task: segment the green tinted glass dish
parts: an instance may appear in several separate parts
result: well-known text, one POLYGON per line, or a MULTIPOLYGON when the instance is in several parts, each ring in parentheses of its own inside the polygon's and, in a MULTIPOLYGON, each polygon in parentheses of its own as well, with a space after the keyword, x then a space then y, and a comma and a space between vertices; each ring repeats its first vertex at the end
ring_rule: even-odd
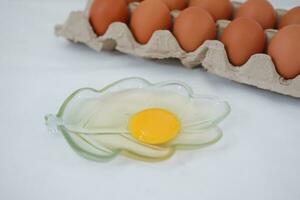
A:
POLYGON ((222 136, 222 132, 218 125, 230 112, 230 107, 228 103, 214 96, 194 94, 192 89, 187 84, 177 81, 168 81, 153 84, 146 80, 141 78, 127 78, 115 82, 99 90, 91 88, 81 88, 70 95, 63 103, 56 115, 47 115, 45 118, 47 126, 50 132, 61 132, 70 145, 77 153, 86 158, 97 161, 107 161, 119 155, 123 155, 134 159, 146 161, 159 161, 164 160, 172 156, 177 149, 195 149, 205 147, 218 141, 222 136), (167 143, 156 145, 143 143, 132 136, 128 129, 128 122, 131 116, 138 112, 150 108, 159 108, 167 110, 175 114, 178 118, 181 124, 180 130, 177 136, 167 143))

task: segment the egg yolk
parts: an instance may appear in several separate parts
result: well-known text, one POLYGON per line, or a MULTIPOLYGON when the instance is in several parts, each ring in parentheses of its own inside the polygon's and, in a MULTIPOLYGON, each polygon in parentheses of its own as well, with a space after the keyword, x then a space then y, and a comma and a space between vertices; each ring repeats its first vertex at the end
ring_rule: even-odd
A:
POLYGON ((152 144, 160 144, 165 143, 176 137, 180 129, 180 123, 176 116, 172 113, 164 109, 156 108, 150 108, 137 113, 132 116, 129 121, 128 127, 133 137, 145 143, 152 144))

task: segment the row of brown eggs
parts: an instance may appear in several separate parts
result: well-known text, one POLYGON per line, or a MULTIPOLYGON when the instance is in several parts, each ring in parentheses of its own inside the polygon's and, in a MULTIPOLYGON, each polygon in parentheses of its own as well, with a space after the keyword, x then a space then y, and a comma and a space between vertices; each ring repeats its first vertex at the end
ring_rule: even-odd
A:
MULTIPOLYGON (((116 21, 128 23, 133 34, 137 41, 142 44, 146 44, 149 40, 154 32, 158 30, 171 30, 181 46, 185 51, 190 52, 196 49, 206 40, 211 40, 216 38, 216 25, 215 20, 222 19, 231 19, 232 7, 229 0, 190 0, 188 4, 186 0, 143 0, 132 13, 130 18, 126 0, 94 0, 90 12, 90 22, 95 32, 99 35, 104 34, 111 23, 116 21), (176 18, 172 27, 170 9, 183 9, 176 18), (187 4, 189 7, 185 8, 187 4)), ((220 39, 223 43, 226 49, 230 62, 236 66, 242 66, 253 54, 264 53, 266 37, 264 33, 264 28, 273 28, 276 23, 276 13, 272 5, 266 0, 248 0, 240 6, 235 14, 234 19, 225 29, 220 39)), ((277 33, 271 41, 267 52, 272 58, 280 75, 287 79, 293 78, 300 74, 300 6, 290 10, 281 19, 278 26, 283 28, 277 33)))
MULTIPOLYGON (((170 10, 182 10, 187 7, 196 6, 201 7, 209 12, 215 20, 224 19, 231 20, 232 18, 245 17, 249 17, 255 20, 265 29, 273 29, 277 28, 279 29, 285 26, 293 24, 300 24, 300 6, 294 8, 277 21, 277 14, 274 8, 271 3, 265 0, 249 0, 244 3, 238 8, 236 12, 233 12, 232 5, 230 0, 218 0, 220 1, 212 0, 161 0, 166 4, 170 10)), ((127 3, 138 1, 139 2, 144 0, 127 0, 127 3)))
MULTIPOLYGON (((230 19, 232 15, 232 8, 231 4, 229 0, 222 0, 216 1, 212 0, 162 0, 167 6, 170 10, 182 10, 188 7, 196 6, 201 7, 206 10, 212 15, 215 20, 222 19, 230 19)), ((128 3, 136 1, 144 1, 142 0, 127 0, 128 3)))

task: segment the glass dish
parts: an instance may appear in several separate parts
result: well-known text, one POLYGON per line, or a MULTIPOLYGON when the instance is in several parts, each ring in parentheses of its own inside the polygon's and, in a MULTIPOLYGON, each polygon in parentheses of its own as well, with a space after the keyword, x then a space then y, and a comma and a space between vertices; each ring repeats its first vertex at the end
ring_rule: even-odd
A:
POLYGON ((146 161, 159 161, 164 160, 172 156, 177 149, 195 149, 207 146, 216 142, 222 137, 222 132, 218 125, 230 112, 230 107, 228 103, 214 96, 200 95, 194 94, 192 89, 187 84, 177 81, 168 81, 153 84, 144 79, 132 77, 120 80, 113 83, 99 90, 91 88, 81 88, 70 95, 63 103, 56 115, 49 114, 45 116, 46 124, 50 132, 61 132, 69 144, 77 153, 86 158, 97 161, 107 161, 119 155, 123 155, 134 159, 146 161), (162 144, 148 144, 135 139, 128 130, 128 122, 131 116, 140 111, 148 108, 161 108, 169 111, 175 114, 178 118, 181 124, 179 133, 174 139, 162 144))

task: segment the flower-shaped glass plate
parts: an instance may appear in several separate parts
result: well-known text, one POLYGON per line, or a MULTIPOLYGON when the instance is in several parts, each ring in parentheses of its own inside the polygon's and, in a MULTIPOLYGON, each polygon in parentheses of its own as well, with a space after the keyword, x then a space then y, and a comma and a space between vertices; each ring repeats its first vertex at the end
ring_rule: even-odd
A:
POLYGON ((45 117, 47 126, 51 132, 61 132, 72 148, 78 153, 86 158, 98 161, 106 161, 111 159, 120 154, 126 156, 136 159, 146 161, 158 161, 166 159, 173 155, 176 149, 192 149, 204 147, 218 141, 222 136, 222 132, 217 125, 229 114, 230 110, 228 103, 214 96, 198 95, 193 93, 192 89, 187 84, 176 81, 169 81, 153 84, 142 78, 127 78, 115 82, 99 90, 91 88, 82 88, 76 91, 67 98, 62 105, 56 115, 48 115, 45 117), (128 128, 128 124, 130 119, 134 114, 146 109, 152 108, 160 108, 171 112, 177 117, 180 123, 180 130, 176 137, 171 140, 161 144, 151 144, 143 142, 133 137, 128 128))

